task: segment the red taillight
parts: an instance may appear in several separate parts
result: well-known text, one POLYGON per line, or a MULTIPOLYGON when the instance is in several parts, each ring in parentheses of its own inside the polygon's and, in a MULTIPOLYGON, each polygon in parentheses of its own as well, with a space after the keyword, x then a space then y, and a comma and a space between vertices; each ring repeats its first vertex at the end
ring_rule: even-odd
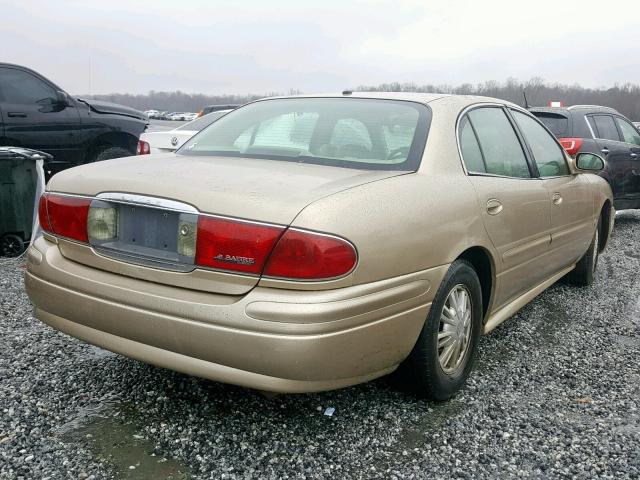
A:
POLYGON ((44 229, 57 235, 82 242, 88 242, 87 225, 87 217, 91 200, 86 198, 73 197, 50 194, 47 194, 44 208, 42 199, 40 205, 40 213, 43 209, 47 212, 48 222, 44 221, 42 217, 40 218, 41 225, 44 229))
POLYGON ((348 273, 355 267, 357 260, 357 255, 353 246, 345 240, 332 236, 290 229, 285 232, 278 242, 263 273, 267 276, 307 280, 318 280, 339 277, 348 273))
MULTIPOLYGON (((296 280, 323 280, 344 276, 353 270, 357 261, 357 253, 352 244, 339 237, 296 229, 237 220, 200 215, 197 222, 197 234, 195 260, 195 265, 222 270, 296 280)), ((44 193, 40 199, 38 212, 40 224, 44 231, 81 242, 88 243, 87 220, 92 199, 44 193)))
POLYGON ((143 155, 150 154, 150 144, 147 142, 139 139, 136 150, 136 155, 143 155))
POLYGON ((285 227, 279 227, 205 216, 201 216, 198 220, 197 244, 195 261, 196 265, 226 270, 257 274, 261 273, 265 262, 285 227))
POLYGON ((572 156, 577 154, 581 147, 583 142, 582 138, 560 138, 559 141, 567 153, 572 156))
POLYGON ((40 225, 43 231, 47 232, 52 233, 52 230, 49 221, 47 209, 47 194, 42 194, 39 201, 38 212, 38 217, 40 225))

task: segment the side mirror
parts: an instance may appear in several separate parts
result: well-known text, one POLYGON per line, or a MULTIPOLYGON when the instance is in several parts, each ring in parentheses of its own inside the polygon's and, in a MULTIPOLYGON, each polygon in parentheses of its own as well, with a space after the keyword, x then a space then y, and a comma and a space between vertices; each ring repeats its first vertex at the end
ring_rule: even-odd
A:
POLYGON ((57 91, 56 90, 54 98, 45 98, 40 100, 36 102, 40 105, 39 111, 45 113, 58 112, 64 110, 69 104, 69 100, 67 95, 65 92, 57 91))
POLYGON ((604 169, 605 165, 604 159, 600 156, 593 153, 584 152, 578 154, 576 158, 576 167, 581 170, 588 171, 600 171, 604 169))
POLYGON ((56 96, 55 101, 56 105, 63 109, 68 106, 70 105, 68 96, 66 92, 62 91, 56 91, 56 96))

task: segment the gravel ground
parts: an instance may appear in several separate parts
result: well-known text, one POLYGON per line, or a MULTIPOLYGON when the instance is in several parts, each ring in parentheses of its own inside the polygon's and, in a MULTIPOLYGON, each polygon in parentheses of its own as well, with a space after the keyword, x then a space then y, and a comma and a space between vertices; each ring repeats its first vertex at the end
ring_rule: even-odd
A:
POLYGON ((596 284, 585 289, 555 285, 481 342, 479 361, 466 389, 450 402, 438 404, 414 399, 394 390, 383 380, 339 391, 320 394, 283 396, 267 399, 251 391, 202 380, 145 365, 92 347, 44 326, 34 319, 23 287, 21 262, 0 260, 0 479, 88 478, 453 478, 640 478, 640 212, 619 213, 611 244, 601 259, 596 284), (326 406, 337 409, 332 417, 323 415, 326 406))

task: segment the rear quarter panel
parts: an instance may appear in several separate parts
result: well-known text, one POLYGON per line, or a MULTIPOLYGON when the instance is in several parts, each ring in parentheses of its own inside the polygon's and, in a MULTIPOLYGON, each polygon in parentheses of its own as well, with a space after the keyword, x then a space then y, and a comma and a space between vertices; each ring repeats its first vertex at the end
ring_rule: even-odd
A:
POLYGON ((293 226, 335 234, 350 240, 356 247, 359 259, 358 264, 352 275, 353 284, 366 283, 449 264, 468 248, 476 245, 491 249, 479 214, 476 195, 465 175, 450 175, 430 176, 419 173, 412 173, 367 184, 332 195, 307 206, 294 220, 293 226))
POLYGON ((605 228, 604 233, 607 233, 605 240, 600 246, 602 251, 606 246, 615 222, 615 210, 613 206, 613 194, 609 182, 600 175, 592 174, 582 174, 589 182, 591 187, 593 202, 593 210, 594 220, 597 220, 601 214, 608 223, 605 228), (605 206, 607 203, 608 207, 605 206))

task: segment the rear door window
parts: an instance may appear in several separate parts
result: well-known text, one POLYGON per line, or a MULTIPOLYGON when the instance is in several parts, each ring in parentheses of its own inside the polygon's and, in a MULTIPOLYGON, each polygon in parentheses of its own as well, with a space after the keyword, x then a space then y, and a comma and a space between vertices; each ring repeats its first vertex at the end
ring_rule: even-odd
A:
POLYGON ((486 173, 496 175, 520 178, 530 178, 531 175, 523 148, 505 112, 500 107, 483 107, 472 110, 467 114, 476 134, 486 167, 486 173))
POLYGON ((611 140, 616 141, 621 141, 620 137, 612 116, 608 115, 594 115, 593 120, 597 130, 597 137, 601 139, 611 140))
POLYGON ((459 137, 461 152, 467 171, 474 173, 487 173, 487 172, 483 157, 477 138, 469 121, 465 114, 460 123, 459 132, 459 137))
POLYGON ((570 173, 563 151, 556 141, 538 122, 528 115, 515 110, 511 110, 513 116, 517 124, 525 138, 529 146, 541 177, 547 177, 565 175, 569 175, 570 173))
POLYGON ((640 145, 640 134, 633 125, 620 117, 616 117, 616 121, 619 127, 623 137, 623 141, 627 143, 636 145, 640 145))

